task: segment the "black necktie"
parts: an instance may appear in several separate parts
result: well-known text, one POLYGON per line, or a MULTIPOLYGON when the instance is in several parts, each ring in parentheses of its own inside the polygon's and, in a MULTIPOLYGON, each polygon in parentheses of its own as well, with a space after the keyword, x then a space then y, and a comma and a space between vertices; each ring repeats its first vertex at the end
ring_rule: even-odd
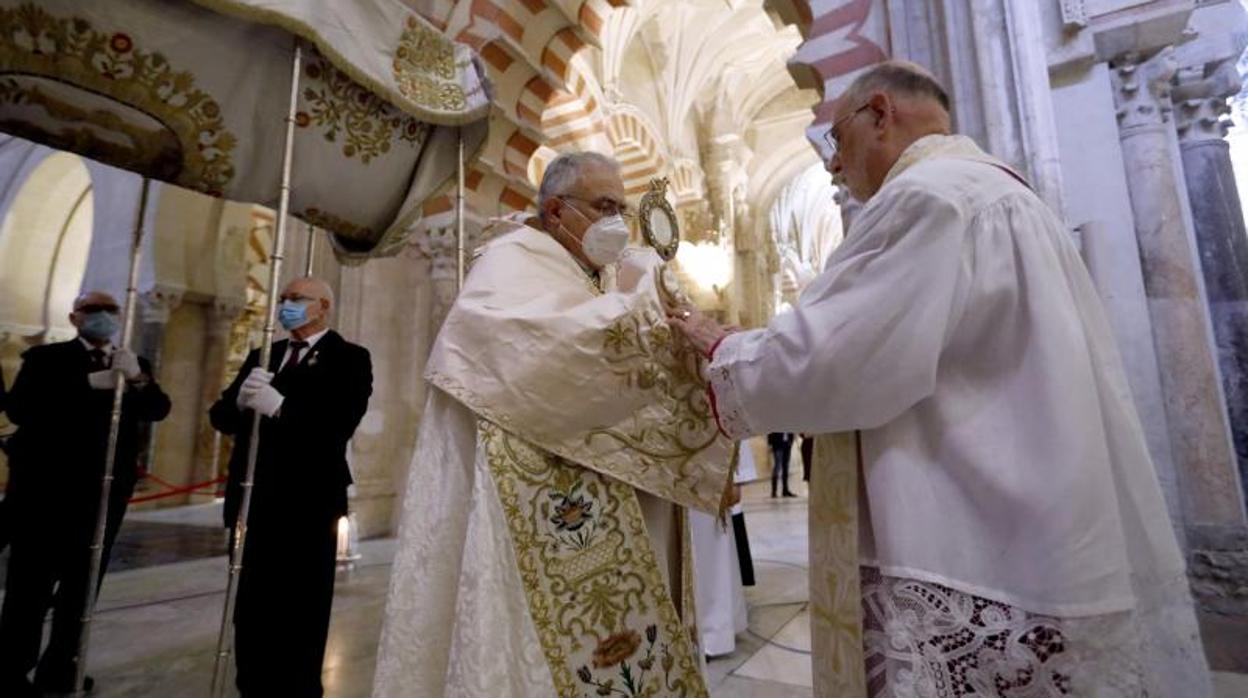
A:
POLYGON ((90 349, 88 353, 90 361, 90 370, 93 372, 108 369, 105 351, 99 347, 90 349))
POLYGON ((291 341, 289 344, 289 358, 283 366, 280 372, 284 372, 297 365, 301 358, 302 351, 308 347, 308 342, 304 341, 291 341))

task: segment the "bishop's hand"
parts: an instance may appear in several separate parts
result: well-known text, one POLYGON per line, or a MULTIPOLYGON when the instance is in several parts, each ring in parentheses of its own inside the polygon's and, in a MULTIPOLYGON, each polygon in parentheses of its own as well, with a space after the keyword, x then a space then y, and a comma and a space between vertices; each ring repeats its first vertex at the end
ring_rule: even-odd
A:
POLYGON ((669 313, 668 324, 679 333, 701 354, 707 358, 711 358, 713 350, 724 337, 736 329, 723 327, 711 317, 690 306, 673 308, 669 313))

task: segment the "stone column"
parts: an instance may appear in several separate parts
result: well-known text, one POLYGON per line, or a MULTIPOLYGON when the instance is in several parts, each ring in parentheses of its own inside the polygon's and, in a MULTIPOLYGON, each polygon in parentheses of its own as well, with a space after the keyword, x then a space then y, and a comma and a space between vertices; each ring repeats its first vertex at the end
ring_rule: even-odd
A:
POLYGON ((437 327, 432 318, 436 307, 443 316, 449 309, 455 293, 455 235, 453 225, 436 231, 437 244, 431 246, 423 234, 415 236, 428 249, 437 251, 437 273, 419 244, 412 244, 393 257, 373 259, 361 266, 342 267, 338 319, 339 330, 349 340, 364 346, 371 353, 373 380, 368 409, 354 435, 347 453, 355 483, 349 504, 360 539, 392 533, 400 508, 425 402, 426 386, 423 375, 432 337, 437 327))
POLYGON ((1224 138, 1228 125, 1221 117, 1230 111, 1226 100, 1239 89, 1238 80, 1222 85, 1212 78, 1181 80, 1175 91, 1177 126, 1186 182, 1221 374, 1223 388, 1242 485, 1248 481, 1248 238, 1233 171, 1228 142, 1224 138))
MULTIPOLYGON (((160 284, 140 294, 137 319, 131 344, 135 353, 149 361, 153 376, 160 378, 165 331, 173 311, 181 304, 184 289, 160 284)), ((144 423, 140 426, 140 442, 145 444, 139 455, 139 472, 151 472, 155 466, 157 423, 144 423)))
POLYGON ((1166 49, 1147 60, 1131 54, 1115 63, 1112 77, 1119 122, 1119 132, 1156 350, 1161 372, 1166 417, 1189 531, 1194 524, 1244 525, 1244 509, 1235 466, 1227 417, 1221 398, 1218 370, 1210 344, 1211 334, 1192 245, 1185 223, 1170 118, 1170 83, 1177 69, 1171 49, 1166 49))
MULTIPOLYGON (((436 336, 437 332, 454 302, 457 292, 457 230, 453 223, 448 226, 430 228, 415 238, 414 243, 416 249, 421 256, 429 260, 430 269, 429 273, 433 284, 433 306, 430 319, 432 335, 436 336)), ((469 240, 464 244, 469 254, 475 240, 469 235, 469 240)))
MULTIPOLYGON (((231 336, 234 326, 242 315, 245 303, 243 299, 227 299, 217 298, 210 306, 204 334, 203 368, 199 415, 191 474, 191 483, 205 482, 225 474, 232 443, 212 428, 208 418, 208 410, 234 376, 228 374, 231 336)), ((192 494, 189 499, 192 503, 211 502, 215 495, 215 490, 210 488, 192 494)))

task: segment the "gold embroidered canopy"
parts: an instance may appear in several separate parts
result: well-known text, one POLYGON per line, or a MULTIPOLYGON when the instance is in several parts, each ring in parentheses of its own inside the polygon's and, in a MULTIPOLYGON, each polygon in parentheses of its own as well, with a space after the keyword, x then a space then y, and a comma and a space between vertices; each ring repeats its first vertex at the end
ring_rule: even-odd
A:
POLYGON ((297 107, 291 213, 332 233, 336 253, 346 262, 395 252, 420 215, 422 203, 455 176, 458 134, 462 127, 467 157, 484 142, 489 102, 470 48, 449 40, 409 8, 394 0, 91 0, 0 0, 0 127, 2 131, 213 196, 265 204, 275 203, 279 195, 281 151, 295 40, 304 42, 304 58, 297 107))

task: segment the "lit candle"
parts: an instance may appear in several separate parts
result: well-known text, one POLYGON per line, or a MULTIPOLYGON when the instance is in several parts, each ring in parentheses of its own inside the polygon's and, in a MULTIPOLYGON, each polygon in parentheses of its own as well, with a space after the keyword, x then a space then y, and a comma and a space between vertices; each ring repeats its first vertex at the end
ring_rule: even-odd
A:
POLYGON ((347 516, 343 516, 338 520, 337 529, 337 559, 342 560, 347 559, 349 554, 350 532, 350 523, 347 516))

